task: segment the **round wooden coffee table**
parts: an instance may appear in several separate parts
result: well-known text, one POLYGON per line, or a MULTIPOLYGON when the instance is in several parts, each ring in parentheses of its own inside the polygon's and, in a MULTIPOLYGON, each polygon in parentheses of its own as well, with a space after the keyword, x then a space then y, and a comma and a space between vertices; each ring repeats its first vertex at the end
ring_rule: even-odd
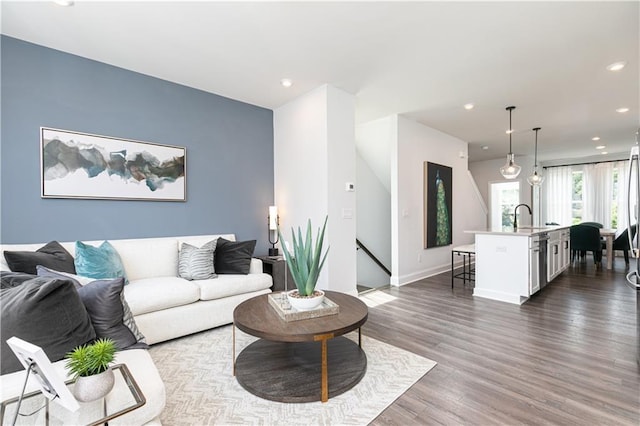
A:
POLYGON ((366 322, 368 315, 367 306, 357 298, 346 294, 326 290, 324 295, 339 306, 339 313, 321 317, 287 322, 279 317, 274 308, 270 306, 266 295, 257 296, 238 305, 234 311, 233 345, 234 373, 239 383, 249 392, 266 399, 283 402, 298 402, 325 401, 350 389, 360 381, 366 372, 367 358, 361 346, 360 327, 366 322), (243 349, 236 359, 235 352, 235 326, 246 333, 261 338, 243 349), (358 343, 341 336, 358 328, 358 343))

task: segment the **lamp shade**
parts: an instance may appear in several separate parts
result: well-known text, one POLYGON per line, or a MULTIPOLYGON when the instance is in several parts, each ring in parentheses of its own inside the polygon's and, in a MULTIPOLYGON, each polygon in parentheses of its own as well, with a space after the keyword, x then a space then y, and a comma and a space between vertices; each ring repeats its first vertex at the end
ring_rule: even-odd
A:
POLYGON ((542 184, 544 180, 544 176, 538 172, 537 168, 535 168, 533 174, 528 177, 527 180, 530 185, 534 186, 538 186, 542 184))
POLYGON ((517 107, 513 106, 510 106, 505 109, 509 112, 509 128, 507 132, 509 135, 509 151, 505 165, 500 168, 500 172, 503 177, 507 179, 515 179, 519 174, 521 170, 521 166, 517 165, 515 162, 514 155, 512 151, 512 135, 513 131, 512 122, 512 111, 517 107))
POLYGON ((514 160, 514 154, 510 153, 507 156, 507 160, 505 164, 500 168, 500 172, 504 178, 509 179, 515 179, 519 174, 521 170, 521 166, 517 165, 514 160))
POLYGON ((533 128, 535 132, 535 136, 534 157, 534 167, 533 174, 527 178, 528 183, 533 186, 539 186, 544 182, 544 177, 538 170, 537 153, 538 131, 542 129, 539 127, 533 128))
POLYGON ((269 222, 268 220, 270 230, 277 230, 278 228, 278 210, 277 206, 270 206, 269 209, 269 222))

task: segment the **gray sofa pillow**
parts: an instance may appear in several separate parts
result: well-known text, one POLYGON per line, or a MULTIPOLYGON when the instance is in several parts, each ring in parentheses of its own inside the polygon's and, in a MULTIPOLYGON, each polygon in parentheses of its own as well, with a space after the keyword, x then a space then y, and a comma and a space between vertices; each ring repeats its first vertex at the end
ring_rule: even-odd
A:
POLYGON ((36 265, 42 265, 60 271, 75 273, 74 259, 71 255, 61 244, 56 241, 52 241, 35 251, 4 251, 4 256, 11 271, 32 274, 36 275, 36 265))
POLYGON ((144 337, 138 329, 128 305, 123 295, 124 279, 122 278, 99 280, 95 280, 51 270, 38 265, 37 272, 39 276, 66 278, 73 282, 91 319, 97 338, 111 338, 119 349, 149 348, 144 341, 144 337))
POLYGON ((1 349, 0 353, 1 375, 21 370, 22 366, 5 341, 13 335, 42 348, 52 362, 63 359, 65 355, 76 347, 92 341, 96 335, 88 314, 73 283, 67 279, 39 277, 33 276, 16 285, 17 278, 3 273, 1 279, 3 284, 0 288, 0 321, 1 349))
POLYGON ((216 247, 217 239, 207 243, 200 248, 194 246, 183 242, 179 253, 178 274, 181 278, 189 280, 199 280, 217 278, 214 267, 214 254, 216 247))

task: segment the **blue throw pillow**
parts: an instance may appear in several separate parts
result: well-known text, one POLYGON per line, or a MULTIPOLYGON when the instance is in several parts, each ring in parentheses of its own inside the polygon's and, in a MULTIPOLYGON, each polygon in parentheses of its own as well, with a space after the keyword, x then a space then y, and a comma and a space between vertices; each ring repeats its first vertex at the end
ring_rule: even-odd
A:
POLYGON ((104 241, 99 247, 95 247, 76 240, 75 251, 75 259, 74 261, 77 275, 96 279, 115 278, 123 277, 125 280, 125 284, 128 283, 123 265, 120 257, 116 250, 108 241, 104 241))

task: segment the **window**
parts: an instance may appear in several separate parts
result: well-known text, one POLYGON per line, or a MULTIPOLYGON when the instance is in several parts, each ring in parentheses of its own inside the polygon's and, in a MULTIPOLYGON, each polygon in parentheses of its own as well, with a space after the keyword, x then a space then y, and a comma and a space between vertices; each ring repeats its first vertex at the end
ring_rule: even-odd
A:
POLYGON ((572 171, 572 180, 573 184, 572 189, 572 224, 577 224, 582 222, 583 212, 583 171, 572 171))
POLYGON ((514 182, 500 182, 490 183, 490 194, 491 204, 490 208, 491 214, 491 229, 500 229, 513 226, 513 212, 515 208, 519 203, 519 194, 520 184, 518 180, 514 182))
POLYGON ((545 189, 547 208, 547 215, 546 220, 564 224, 575 224, 583 222, 599 222, 606 228, 617 229, 618 225, 624 226, 624 220, 618 217, 618 213, 626 198, 625 182, 627 166, 625 161, 605 162, 581 165, 551 167, 548 169, 547 180, 545 189), (563 196, 564 190, 564 188, 571 187, 571 193, 563 196), (563 206, 569 206, 570 201, 571 211, 563 213, 563 206))

